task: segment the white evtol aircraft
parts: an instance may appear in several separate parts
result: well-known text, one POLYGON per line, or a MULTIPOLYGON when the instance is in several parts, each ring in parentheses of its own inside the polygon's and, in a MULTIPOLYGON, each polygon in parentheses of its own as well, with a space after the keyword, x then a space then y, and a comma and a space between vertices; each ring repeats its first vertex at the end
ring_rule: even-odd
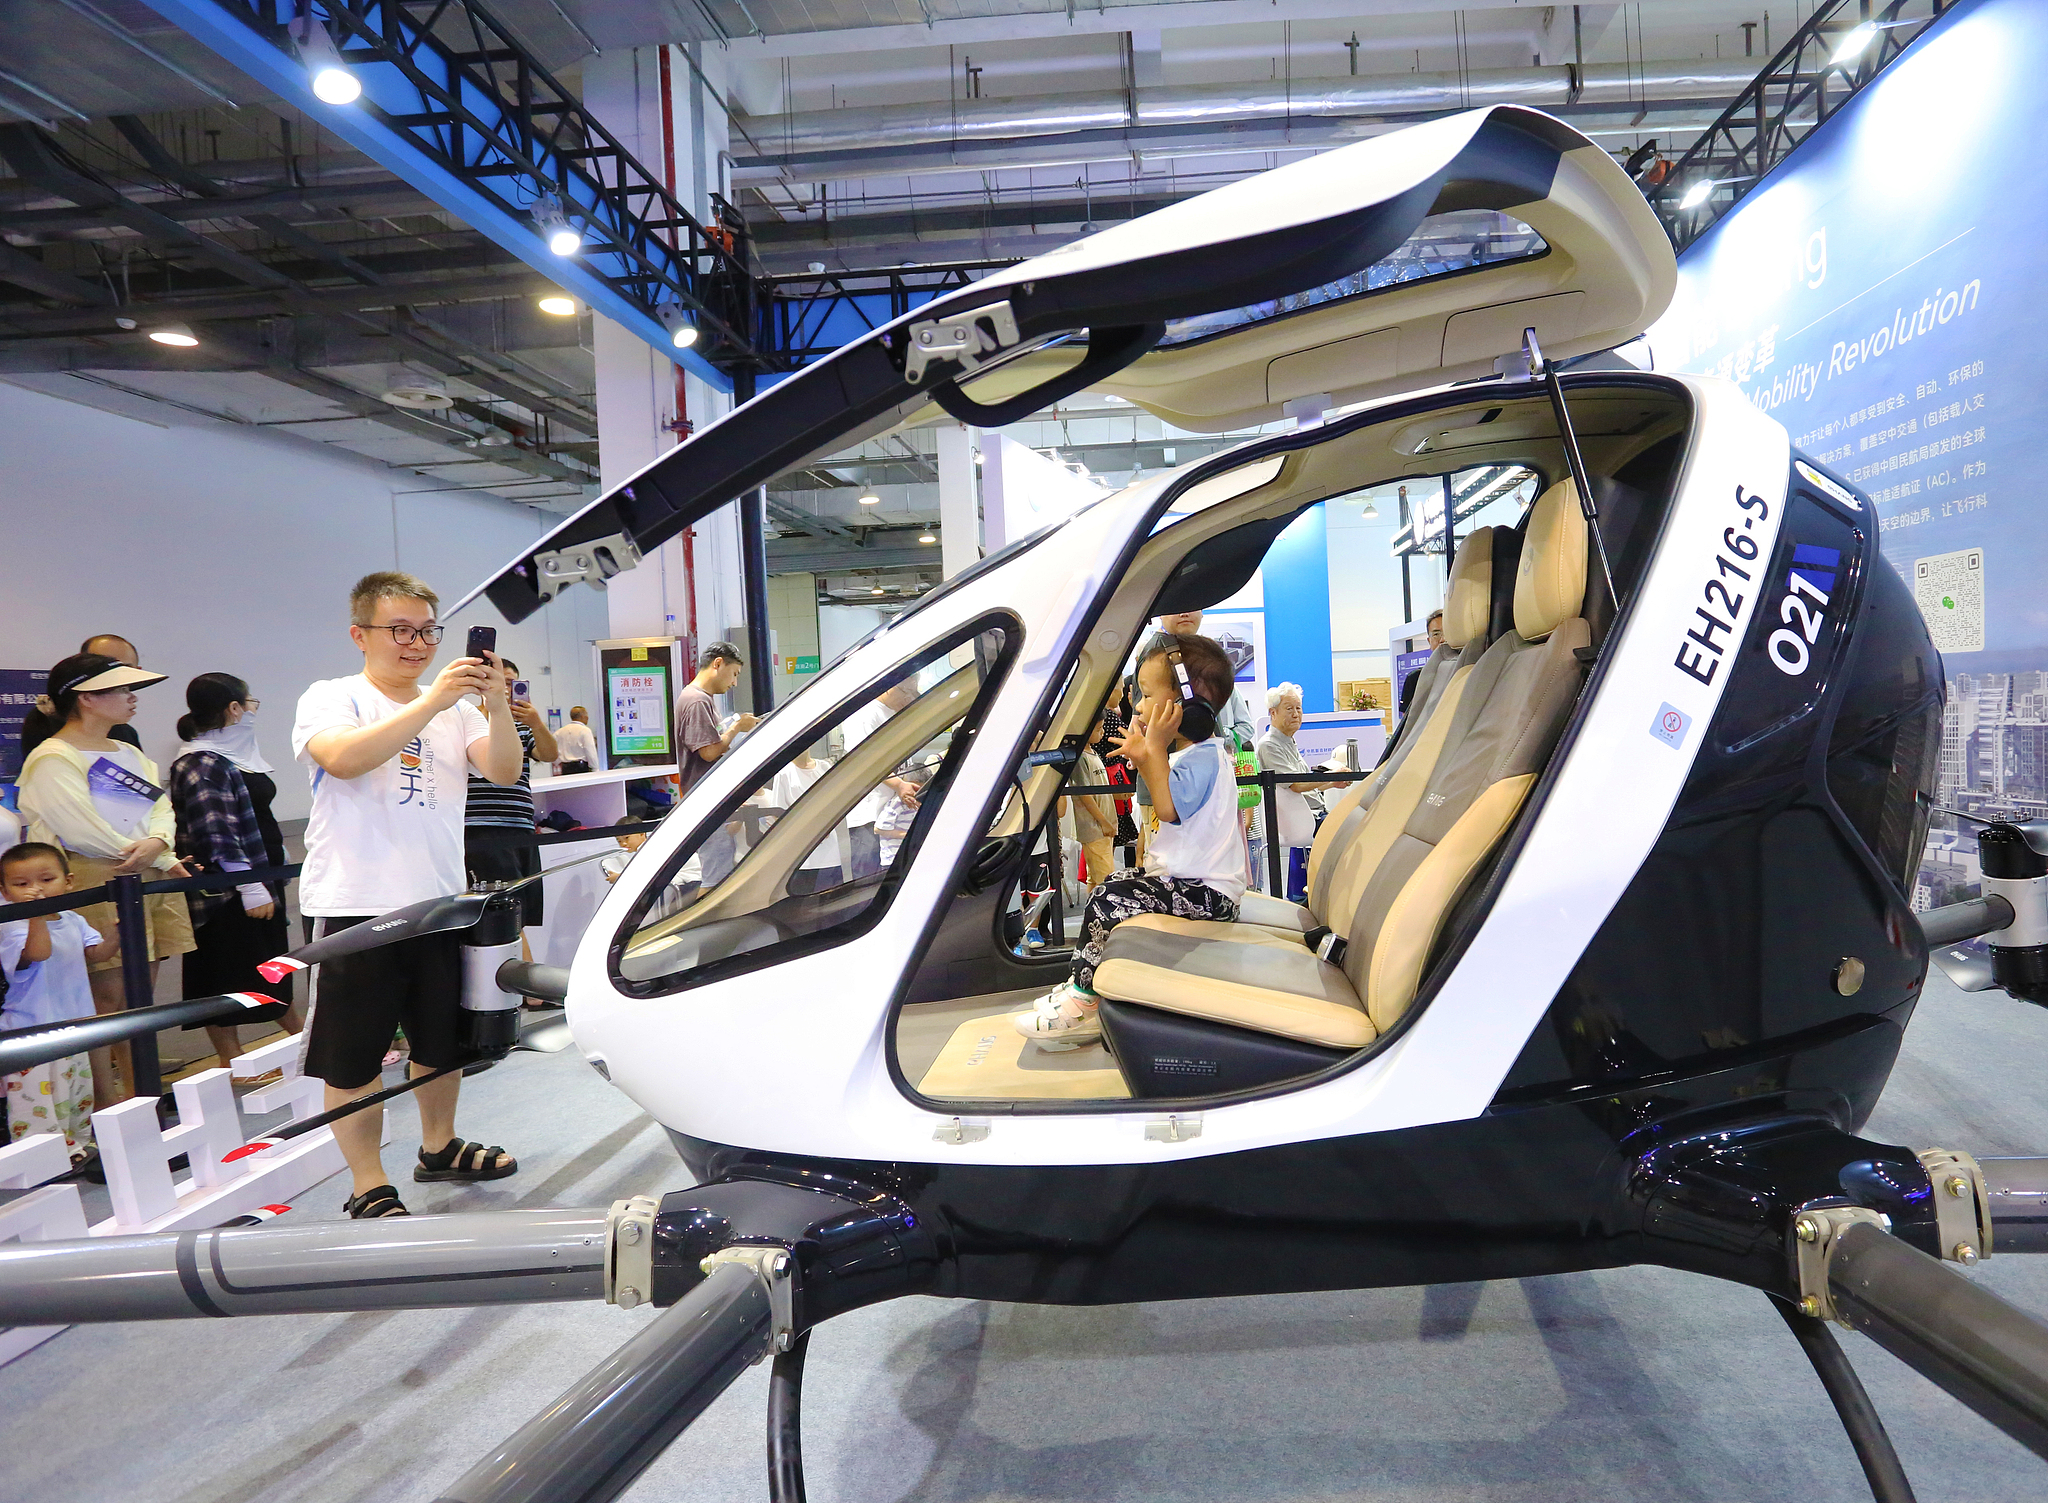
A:
MULTIPOLYGON (((1109 494, 952 578, 820 673, 705 776, 626 867, 560 981, 576 1048, 668 1129, 696 1185, 598 1208, 116 1238, 0 1251, 0 1319, 36 1323, 584 1298, 671 1308, 444 1496, 470 1503, 611 1498, 749 1362, 777 1353, 770 1440, 773 1495, 801 1497, 795 1405, 808 1329, 845 1309, 907 1293, 1071 1304, 1501 1278, 1648 1261, 1748 1284, 1773 1298, 1826 1382, 1881 1500, 1911 1493, 1825 1318, 1848 1320, 2048 1455, 2048 1328, 1939 1266, 2048 1244, 2048 1160, 1989 1160, 1862 1139, 1938 942, 1987 933, 2016 990, 2048 944, 2048 862, 2034 855, 1986 899, 1916 918, 1908 899, 1930 812, 1944 678, 1910 595, 1882 559, 1868 500, 1809 460, 1731 384, 1591 360, 1641 334, 1673 293, 1673 253, 1637 189, 1603 150, 1551 116, 1499 106, 1377 137, 1178 204, 943 296, 781 382, 585 509, 481 590, 515 621, 579 582, 600 583, 721 504, 859 438, 933 415, 998 427, 1083 388, 1117 394, 1188 429, 1265 423, 1296 402, 1329 415, 1109 494), (1522 515, 1457 539, 1444 633, 1388 757, 1331 801, 1301 905, 1249 894, 1234 924, 1145 917, 1117 928, 1099 972, 1103 1042, 1052 1055, 1016 1036, 1006 1016, 1064 977, 1066 952, 1020 947, 1006 925, 1028 857, 1150 618, 1228 599, 1305 507, 1399 480, 1467 499, 1526 492, 1522 515), (1434 216, 1483 214, 1496 226, 1454 270, 1396 254, 1434 216), (885 782, 909 767, 922 794, 891 812, 885 782), (865 861, 840 831, 885 830, 865 861)), ((474 924, 493 896, 479 892, 347 931, 349 946, 474 924)), ((514 966, 510 994, 546 984, 514 966)))

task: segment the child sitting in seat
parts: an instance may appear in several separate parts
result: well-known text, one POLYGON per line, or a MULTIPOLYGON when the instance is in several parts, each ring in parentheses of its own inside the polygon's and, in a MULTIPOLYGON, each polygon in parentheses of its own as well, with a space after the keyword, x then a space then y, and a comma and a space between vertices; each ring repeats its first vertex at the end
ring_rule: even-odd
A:
MULTIPOLYGON (((86 966, 116 949, 74 910, 0 923, 0 969, 6 976, 5 1006, 0 1006, 0 1028, 13 1029, 92 1017, 95 1010, 86 966)), ((89 1056, 81 1052, 1 1078, 10 1141, 33 1134, 62 1133, 73 1164, 83 1161, 94 1149, 90 1123, 94 1102, 89 1056)), ((0 853, 0 904, 22 904, 69 894, 74 885, 68 859, 56 845, 24 842, 0 853)))
POLYGON ((1234 751, 1226 738, 1214 735, 1216 714, 1229 700, 1234 680, 1232 662, 1217 642, 1189 633, 1172 637, 1142 660, 1136 676, 1141 695, 1132 726, 1123 735, 1118 752, 1134 766, 1150 794, 1160 828, 1147 847, 1142 870, 1110 873, 1089 897, 1069 982, 1037 1000, 1031 1010, 1012 1017, 1017 1031, 1046 1049, 1072 1049, 1101 1038, 1092 980, 1113 926, 1139 914, 1154 913, 1194 920, 1234 921, 1245 884, 1245 856, 1238 815, 1234 751))

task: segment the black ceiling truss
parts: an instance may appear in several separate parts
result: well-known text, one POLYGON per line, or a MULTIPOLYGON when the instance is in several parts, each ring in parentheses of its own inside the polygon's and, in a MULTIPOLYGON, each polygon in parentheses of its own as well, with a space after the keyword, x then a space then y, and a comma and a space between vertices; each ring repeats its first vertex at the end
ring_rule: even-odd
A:
MULTIPOLYGON (((752 370, 784 369, 758 352, 748 334, 755 320, 752 282, 731 229, 707 230, 478 0, 322 0, 344 63, 390 65, 416 90, 424 107, 414 113, 387 113, 367 94, 355 105, 510 216, 525 218, 543 196, 552 195, 580 222, 586 244, 580 258, 586 270, 653 318, 658 307, 677 302, 692 312, 713 363, 752 370)), ((297 10, 296 0, 219 0, 282 50, 291 49, 287 29, 297 10)))
POLYGON ((866 271, 809 272, 761 277, 764 345, 795 366, 820 358, 941 294, 968 285, 987 271, 1016 264, 1012 259, 959 261, 866 271))
POLYGON ((398 283, 380 257, 360 257, 300 229, 269 207, 253 210, 222 178, 172 153, 141 119, 127 115, 110 123, 165 191, 187 197, 158 200, 167 205, 204 204, 202 214, 174 215, 136 199, 49 133, 29 124, 0 125, 0 154, 25 186, 66 201, 95 228, 119 228, 154 252, 159 291, 198 284, 212 291, 135 300, 105 278, 91 281, 10 245, 0 255, 0 278, 69 308, 0 307, 0 369, 16 372, 68 372, 77 369, 253 370, 341 406, 345 414, 440 444, 473 444, 493 435, 488 462, 544 479, 584 486, 597 478, 588 466, 555 458, 566 446, 553 442, 557 422, 595 438, 596 415, 582 395, 545 373, 519 369, 433 321, 410 302, 446 300, 450 283, 398 283), (328 328, 375 340, 390 355, 462 381, 533 414, 531 427, 479 403, 459 403, 446 416, 406 412, 316 370, 328 328), (149 342, 140 325, 167 318, 206 325, 202 354, 169 352, 149 342), (241 224, 295 259, 280 261, 223 238, 222 224, 241 224), (299 273, 345 283, 350 293, 309 285, 299 273))
POLYGON ((1758 186, 1761 180, 1954 5, 1954 0, 1893 0, 1880 6, 1869 0, 1824 0, 1731 105, 1674 165, 1650 199, 1677 249, 1683 250, 1758 186), (1855 57, 1839 65, 1831 61, 1845 34, 1866 21, 1877 26, 1876 38, 1855 57), (1705 200, 1688 209, 1679 206, 1702 180, 1712 185, 1705 200))

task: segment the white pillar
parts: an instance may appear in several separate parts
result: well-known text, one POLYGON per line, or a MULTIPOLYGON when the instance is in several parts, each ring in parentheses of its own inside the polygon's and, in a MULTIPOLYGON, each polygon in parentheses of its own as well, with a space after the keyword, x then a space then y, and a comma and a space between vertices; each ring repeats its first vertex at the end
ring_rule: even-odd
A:
POLYGON ((1015 442, 1000 431, 978 431, 981 459, 979 480, 981 496, 981 544, 986 553, 995 553, 1009 542, 1006 491, 1008 477, 1005 470, 1005 447, 1015 442))
MULTIPOLYGON (((611 491, 675 446, 683 435, 668 425, 682 418, 698 433, 729 411, 729 397, 695 376, 685 374, 659 350, 602 316, 593 315, 602 484, 611 491)), ((722 636, 742 619, 737 522, 730 507, 696 525, 690 538, 675 537, 611 584, 607 594, 610 635, 688 637, 696 629, 690 652, 722 636)), ((665 172, 661 47, 639 47, 591 57, 584 65, 584 102, 649 171, 665 172)), ((679 49, 670 49, 668 95, 677 199, 696 217, 709 219, 709 189, 715 187, 729 128, 723 108, 711 98, 679 49)), ((700 64, 717 84, 723 61, 712 51, 700 64)))
POLYGON ((943 578, 951 578, 980 558, 980 510, 975 460, 976 432, 961 424, 945 424, 937 430, 937 457, 943 578))

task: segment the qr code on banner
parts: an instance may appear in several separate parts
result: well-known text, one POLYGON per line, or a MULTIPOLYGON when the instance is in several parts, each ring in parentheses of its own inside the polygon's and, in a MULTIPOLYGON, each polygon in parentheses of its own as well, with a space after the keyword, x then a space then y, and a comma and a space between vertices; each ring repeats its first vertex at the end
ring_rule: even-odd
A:
POLYGON ((1984 551, 1979 548, 1919 559, 1914 564, 1915 597, 1936 648, 1943 653, 1983 651, 1985 646, 1984 551))

